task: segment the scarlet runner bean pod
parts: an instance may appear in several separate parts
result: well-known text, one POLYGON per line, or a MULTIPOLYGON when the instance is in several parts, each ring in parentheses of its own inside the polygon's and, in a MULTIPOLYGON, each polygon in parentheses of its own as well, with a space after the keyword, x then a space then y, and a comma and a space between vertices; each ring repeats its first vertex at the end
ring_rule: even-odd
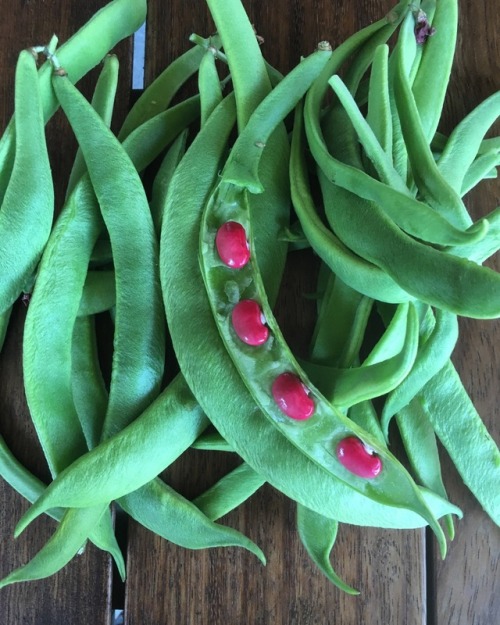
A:
MULTIPOLYGON (((362 480, 346 470, 336 459, 334 450, 338 441, 349 435, 354 435, 368 443, 384 460, 386 467, 379 477, 381 488, 380 494, 375 484, 371 484, 370 497, 387 501, 391 496, 383 486, 384 481, 396 479, 392 475, 400 471, 395 460, 368 435, 331 406, 310 383, 287 347, 270 309, 257 265, 255 252, 252 242, 251 214, 246 205, 246 191, 226 182, 224 169, 221 182, 208 200, 203 216, 200 234, 200 256, 202 272, 210 304, 219 330, 229 353, 242 378, 262 411, 278 429, 304 453, 333 475, 361 492, 367 492, 362 480), (230 324, 230 310, 239 300, 248 298, 258 301, 262 307, 273 338, 259 347, 247 347, 240 341, 235 341, 230 324), (250 240, 252 262, 235 271, 221 263, 216 250, 215 239, 218 225, 227 221, 228 216, 243 224, 250 240), (310 417, 302 428, 282 415, 280 409, 273 399, 273 381, 283 374, 294 375, 298 381, 291 390, 292 404, 294 408, 291 413, 294 418, 310 417), (314 403, 314 414, 310 406, 304 407, 304 397, 297 396, 300 380, 307 387, 311 395, 308 404, 314 403), (306 426, 311 423, 310 434, 306 426)), ((441 537, 441 548, 445 548, 440 527, 428 514, 424 507, 421 512, 441 537)), ((279 89, 289 85, 292 79, 289 74, 268 98, 272 100, 279 89)), ((246 167, 239 161, 239 170, 246 172, 255 171, 257 167, 246 167)), ((229 179, 233 179, 230 154, 228 165, 229 179)), ((297 76, 305 66, 304 62, 297 68, 297 76)), ((419 495, 415 497, 412 503, 418 507, 419 495)), ((414 489, 409 483, 408 495, 414 489)), ((255 113, 261 120, 259 107, 255 113)), ((260 107, 268 105, 265 99, 260 107)), ((248 126, 253 130, 251 119, 248 126)))
MULTIPOLYGON (((222 435, 241 456, 270 483, 294 499, 330 518, 362 525, 371 524, 381 527, 418 527, 424 524, 423 519, 409 509, 379 503, 347 486, 344 482, 334 478, 309 459, 275 429, 260 412, 232 363, 222 342, 206 297, 198 262, 193 251, 197 248, 200 217, 200 208, 213 186, 231 127, 231 115, 235 108, 231 98, 223 101, 207 122, 203 130, 196 138, 176 171, 168 194, 161 240, 161 277, 170 332, 182 373, 203 409, 222 435), (185 310, 197 310, 186 331, 185 310), (184 208, 181 215, 176 208, 181 200, 184 208), (181 288, 187 281, 194 286, 188 290, 181 288), (238 414, 238 419, 223 417, 238 414), (193 178, 193 168, 199 174, 193 178), (201 344, 204 357, 199 354, 201 344)), ((459 514, 457 508, 426 490, 419 489, 436 517, 452 511, 459 514)), ((268 227, 267 235, 258 240, 261 254, 269 253, 269 246, 275 239, 275 233, 268 227)), ((393 495, 404 497, 399 480, 392 487, 393 495)), ((262 220, 269 216, 264 211, 262 220)))

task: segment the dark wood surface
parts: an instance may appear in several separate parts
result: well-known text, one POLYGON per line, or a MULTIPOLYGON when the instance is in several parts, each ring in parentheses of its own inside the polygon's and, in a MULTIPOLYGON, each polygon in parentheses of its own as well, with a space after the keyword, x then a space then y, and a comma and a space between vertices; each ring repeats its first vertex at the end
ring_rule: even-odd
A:
MULTIPOLYGON (((126 519, 119 519, 120 536, 127 554, 128 578, 125 587, 118 583, 109 559, 91 546, 58 575, 35 583, 14 585, 0 591, 0 623, 7 625, 109 625, 112 611, 125 608, 126 625, 200 624, 305 625, 360 625, 496 625, 500 611, 500 533, 466 489, 449 461, 442 455, 450 498, 464 510, 464 519, 457 523, 457 535, 443 563, 435 551, 434 540, 423 531, 389 531, 342 526, 333 555, 334 566, 344 579, 362 592, 359 597, 349 597, 330 585, 311 564, 295 532, 295 508, 288 499, 267 486, 243 506, 222 520, 246 533, 262 547, 269 561, 264 569, 252 555, 233 548, 191 552, 177 548, 126 519)), ((244 2, 258 31, 265 39, 263 51, 270 62, 285 72, 324 38, 335 44, 386 12, 393 3, 379 0, 334 3, 323 0, 255 0, 244 2)), ((468 111, 500 86, 500 19, 496 0, 473 3, 461 0, 459 45, 442 128, 448 130, 468 111)), ((3 130, 12 112, 14 66, 18 51, 25 46, 46 42, 54 31, 62 42, 105 3, 101 0, 78 2, 71 0, 0 0, 0 121, 3 130)), ((500 441, 499 364, 500 322, 461 321, 461 337, 453 359, 473 400, 494 438, 500 441)), ((25 309, 17 304, 0 361, 0 431, 18 458, 38 476, 48 480, 48 472, 29 420, 23 392, 20 349, 25 309)), ((146 78, 148 82, 187 46, 190 32, 209 33, 213 28, 203 1, 149 0, 146 78)), ((44 517, 14 541, 13 528, 28 504, 2 481, 0 485, 0 577, 33 556, 54 529, 54 523, 44 517)), ((187 496, 195 496, 236 463, 231 455, 192 451, 180 460, 167 474, 171 483, 187 496)), ((60 200, 76 144, 59 115, 48 126, 53 171, 60 200)), ((477 218, 499 205, 499 182, 489 181, 467 199, 471 211, 477 218)), ((292 262, 283 291, 284 301, 314 287, 299 254, 292 262)), ((311 326, 307 301, 286 316, 286 334, 298 349, 311 326)), ((119 124, 130 97, 130 41, 117 47, 121 63, 120 96, 115 125, 119 124)), ((82 87, 89 89, 91 78, 82 87)))

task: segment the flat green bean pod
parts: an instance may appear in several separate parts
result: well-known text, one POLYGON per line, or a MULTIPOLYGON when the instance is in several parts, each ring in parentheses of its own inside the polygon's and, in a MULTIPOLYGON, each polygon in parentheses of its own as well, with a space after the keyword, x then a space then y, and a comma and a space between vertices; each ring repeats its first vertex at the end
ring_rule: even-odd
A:
POLYGON ((261 193, 265 190, 259 179, 259 165, 266 145, 271 135, 303 96, 311 84, 317 77, 324 67, 331 55, 331 49, 328 44, 323 44, 325 48, 320 48, 297 65, 271 92, 259 105, 253 113, 232 148, 226 164, 222 173, 222 178, 225 182, 246 188, 252 193, 261 193))
MULTIPOLYGON (((414 400, 399 411, 396 416, 397 425, 409 462, 414 473, 421 484, 429 488, 443 497, 447 498, 446 490, 442 480, 439 453, 433 428, 418 401, 414 400)), ((451 540, 454 536, 454 528, 452 516, 448 514, 445 518, 446 529, 451 540)))
MULTIPOLYGON (((203 46, 195 46, 173 61, 144 91, 129 112, 118 135, 119 140, 122 141, 126 138, 136 129, 168 108, 171 101, 177 91, 199 68, 201 60, 206 52, 203 46)), ((211 39, 203 40, 204 46, 211 46, 211 39)), ((217 45, 217 37, 212 45, 217 45)))
POLYGON ((452 363, 449 362, 426 384, 417 398, 426 415, 465 483, 495 523, 500 525, 500 492, 498 486, 500 479, 500 452, 495 442, 489 434, 465 390, 452 363))
POLYGON ((246 463, 244 462, 227 474, 211 487, 192 501, 208 518, 214 520, 220 518, 237 507, 245 501, 251 496, 265 483, 265 479, 246 463))
POLYGON ((23 517, 18 526, 20 531, 37 516, 43 512, 59 505, 56 501, 65 503, 61 506, 83 508, 116 500, 152 480, 182 453, 201 433, 208 426, 208 421, 192 396, 182 377, 177 377, 136 420, 119 432, 79 458, 53 481, 42 496, 23 517))
MULTIPOLYGON (((320 175, 320 183, 327 187, 330 200, 326 208, 328 217, 338 236, 355 252, 382 268, 409 293, 425 302, 458 315, 487 319, 500 316, 500 277, 498 273, 457 256, 436 250, 413 239, 405 234, 390 221, 376 204, 365 200, 329 182, 324 176, 320 175)), ((323 167, 327 170, 328 164, 322 161, 323 167)))
POLYGON ((451 72, 456 44, 458 23, 458 0, 439 0, 436 4, 431 26, 435 29, 435 34, 426 41, 412 86, 412 90, 421 121, 425 136, 429 142, 435 134, 439 121, 451 72))
MULTIPOLYGON (((465 231, 452 226, 450 222, 427 205, 412 198, 409 190, 390 162, 339 76, 334 76, 328 81, 339 98, 357 132, 359 139, 383 182, 375 180, 365 172, 331 160, 329 170, 335 183, 369 200, 376 201, 390 216, 398 226, 411 235, 438 245, 453 245, 481 240, 487 232, 488 222, 481 221, 465 231)), ((418 158, 422 151, 408 150, 409 156, 415 154, 414 163, 419 163, 418 158)), ((409 136, 414 138, 415 126, 408 125, 409 136)), ((429 151, 429 158, 437 172, 437 167, 429 151)), ((403 133, 405 137, 407 128, 403 123, 403 133)), ((457 194, 457 202, 462 202, 457 194)), ((451 205, 449 200, 446 206, 451 205)))
POLYGON ((12 171, 0 211, 0 266, 2 270, 0 281, 0 314, 8 309, 18 297, 33 273, 49 236, 52 224, 54 205, 54 194, 50 167, 45 138, 41 96, 35 58, 31 51, 24 50, 20 53, 16 66, 15 89, 15 108, 18 118, 16 126, 15 155, 12 171))
POLYGON ((217 52, 215 48, 209 46, 202 58, 200 64, 198 78, 198 87, 200 95, 201 111, 201 126, 206 120, 223 98, 221 85, 215 61, 217 52))
POLYGON ((330 562, 330 555, 336 540, 338 528, 338 522, 334 520, 324 517, 299 504, 297 506, 297 527, 300 538, 309 555, 313 561, 327 578, 331 582, 340 589, 350 595, 358 595, 359 592, 344 582, 334 570, 330 562))
POLYGON ((500 92, 497 92, 481 103, 462 120, 454 129, 445 145, 437 164, 439 170, 453 189, 460 193, 466 175, 480 149, 481 143, 486 133, 500 115, 500 92))
POLYGON ((311 193, 306 164, 303 128, 302 107, 298 106, 295 117, 290 162, 290 185, 293 204, 305 234, 314 250, 332 271, 353 288, 369 297, 392 303, 407 301, 412 297, 402 289, 384 272, 375 265, 366 261, 361 257, 351 251, 323 222, 317 212, 311 193))
POLYGON ((414 365, 405 380, 387 396, 381 416, 382 427, 386 436, 388 435, 388 428, 391 417, 410 403, 427 382, 445 366, 455 346, 458 336, 458 323, 455 315, 438 309, 435 313, 435 325, 429 337, 419 345, 414 365))
POLYGON ((333 405, 346 408, 363 401, 384 395, 397 388, 405 380, 412 368, 417 353, 418 335, 418 320, 414 307, 409 305, 407 328, 405 341, 399 353, 384 360, 361 366, 342 369, 310 362, 301 361, 302 366, 315 384, 333 405))
MULTIPOLYGON (((96 83, 91 103, 93 107, 98 113, 109 128, 111 125, 112 117, 118 81, 119 63, 118 58, 114 55, 107 55, 103 62, 103 66, 96 83)), ((79 178, 86 172, 86 165, 80 148, 77 152, 75 159, 68 181, 66 192, 66 197, 70 194, 79 178)))
MULTIPOLYGON (((146 0, 113 0, 94 14, 92 18, 58 49, 58 59, 68 69, 71 81, 76 82, 91 69, 100 63, 105 55, 121 40, 135 32, 145 20, 147 7, 146 0)), ((39 71, 40 91, 45 122, 51 117, 58 108, 58 104, 51 85, 52 65, 47 62, 39 71)), ((4 170, 4 165, 13 159, 15 145, 14 118, 9 124, 0 141, 0 170, 4 170)))
POLYGON ((213 522, 193 503, 183 497, 158 478, 138 490, 120 499, 120 504, 129 515, 155 533, 174 543, 189 549, 203 549, 211 547, 232 546, 244 547, 258 557, 263 565, 267 562, 261 549, 249 539, 236 530, 213 522))
POLYGON ((78 139, 112 244, 116 286, 116 315, 112 375, 108 407, 103 430, 103 438, 119 430, 142 412, 159 391, 164 365, 164 327, 157 264, 157 244, 148 203, 142 184, 133 163, 125 150, 84 97, 76 90, 63 71, 56 69, 53 79, 54 89, 78 139), (136 323, 136 319, 144 319, 139 332, 136 323), (97 152, 99 160, 94 159, 97 152))

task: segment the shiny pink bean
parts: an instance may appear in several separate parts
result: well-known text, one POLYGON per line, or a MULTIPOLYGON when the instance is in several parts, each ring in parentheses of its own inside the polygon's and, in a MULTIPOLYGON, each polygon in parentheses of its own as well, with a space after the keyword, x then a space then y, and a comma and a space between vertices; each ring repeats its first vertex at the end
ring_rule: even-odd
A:
POLYGON ((368 479, 373 479, 382 471, 382 462, 379 456, 377 455, 358 438, 353 436, 342 439, 337 446, 337 456, 341 464, 351 472, 356 475, 368 479))
POLYGON ((228 266, 235 269, 239 269, 247 264, 250 258, 250 252, 244 227, 239 222, 229 221, 220 226, 217 232, 215 242, 218 254, 222 261, 228 266))
POLYGON ((309 396, 309 390, 298 377, 291 373, 287 373, 280 374, 274 381, 272 387, 273 398, 282 412, 293 419, 298 420, 305 420, 309 418, 314 414, 315 406, 313 399, 309 396))
POLYGON ((269 337, 269 330, 267 326, 261 309, 258 303, 254 300, 249 299, 240 301, 233 309, 232 314, 232 322, 235 332, 242 341, 250 345, 255 346, 263 344, 269 337))

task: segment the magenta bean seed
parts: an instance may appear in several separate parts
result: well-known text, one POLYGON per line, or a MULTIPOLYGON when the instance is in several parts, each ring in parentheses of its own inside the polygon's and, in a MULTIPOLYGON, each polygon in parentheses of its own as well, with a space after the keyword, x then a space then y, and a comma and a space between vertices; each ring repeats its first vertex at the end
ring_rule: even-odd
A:
POLYGON ((272 388, 273 397, 276 403, 282 412, 291 418, 297 420, 305 420, 309 418, 313 415, 315 409, 315 405, 312 398, 309 394, 309 390, 296 375, 287 372, 278 376, 273 383, 272 388))
POLYGON ((350 436, 341 440, 337 447, 337 456, 341 464, 352 473, 360 477, 371 479, 375 478, 382 471, 382 462, 379 456, 377 455, 358 438, 350 436))
POLYGON ((239 269, 247 264, 250 258, 250 252, 244 227, 240 223, 233 221, 228 221, 219 228, 216 235, 216 245, 218 253, 222 261, 228 266, 235 269, 239 269))
POLYGON ((269 329, 266 324, 265 318, 257 301, 250 299, 239 301, 232 310, 232 321, 233 327, 236 333, 241 340, 249 345, 256 346, 263 344, 269 338, 269 329))

